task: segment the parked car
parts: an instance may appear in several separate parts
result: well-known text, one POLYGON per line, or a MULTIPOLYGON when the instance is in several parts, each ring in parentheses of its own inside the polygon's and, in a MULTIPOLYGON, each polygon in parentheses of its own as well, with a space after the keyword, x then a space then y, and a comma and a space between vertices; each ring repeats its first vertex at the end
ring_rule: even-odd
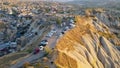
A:
POLYGON ((47 40, 43 40, 41 41, 39 46, 44 46, 44 48, 47 44, 48 46, 48 41, 47 40))
POLYGON ((48 34, 46 37, 52 37, 53 33, 51 32, 49 33, 48 34))
POLYGON ((67 25, 64 30, 65 31, 69 30, 69 27, 67 25))
POLYGON ((70 24, 71 29, 72 28, 76 26, 75 24, 70 24))
POLYGON ((35 48, 33 54, 37 54, 41 51, 40 50, 39 48, 35 48))
POLYGON ((38 46, 42 46, 45 47, 47 45, 45 44, 41 44, 38 46))
POLYGON ((41 44, 46 44, 47 46, 48 42, 47 40, 43 40, 42 39, 41 44))
POLYGON ((63 36, 62 32, 61 34, 60 32, 59 37, 63 36))
POLYGON ((65 34, 65 31, 62 31, 61 34, 65 34))
POLYGON ((72 23, 74 23, 74 20, 72 19, 69 21, 72 23))
POLYGON ((44 50, 44 47, 42 46, 39 47, 40 50, 44 50))
POLYGON ((56 30, 54 29, 50 32, 55 33, 56 33, 56 30))

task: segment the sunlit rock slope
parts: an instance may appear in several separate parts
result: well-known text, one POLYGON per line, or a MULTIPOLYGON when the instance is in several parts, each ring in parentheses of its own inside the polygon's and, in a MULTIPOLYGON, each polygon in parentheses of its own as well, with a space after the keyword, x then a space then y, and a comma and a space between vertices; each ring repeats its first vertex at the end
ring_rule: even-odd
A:
MULTIPOLYGON (((58 54, 56 56, 55 63, 58 68, 119 68, 120 66, 120 51, 117 50, 114 43, 109 40, 114 39, 112 40, 117 39, 115 35, 110 32, 108 27, 101 23, 94 22, 92 18, 83 16, 76 16, 76 27, 70 30, 62 37, 60 39, 56 45, 56 49, 58 54)), ((119 43, 119 40, 118 41, 119 43)))

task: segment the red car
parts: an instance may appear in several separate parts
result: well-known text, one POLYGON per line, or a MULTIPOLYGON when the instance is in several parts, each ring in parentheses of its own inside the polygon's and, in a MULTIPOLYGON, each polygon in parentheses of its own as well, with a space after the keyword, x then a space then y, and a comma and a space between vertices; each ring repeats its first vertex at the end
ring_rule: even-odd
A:
POLYGON ((39 48, 35 48, 34 53, 34 54, 38 54, 40 51, 40 49, 39 48))

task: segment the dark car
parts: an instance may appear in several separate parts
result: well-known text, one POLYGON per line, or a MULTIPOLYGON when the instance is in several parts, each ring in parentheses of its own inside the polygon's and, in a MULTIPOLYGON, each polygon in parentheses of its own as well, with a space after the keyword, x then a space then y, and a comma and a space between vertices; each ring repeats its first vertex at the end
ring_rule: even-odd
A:
POLYGON ((63 32, 60 33, 65 34, 64 30, 63 32))
POLYGON ((42 46, 45 47, 47 45, 45 44, 41 44, 38 46, 42 46))

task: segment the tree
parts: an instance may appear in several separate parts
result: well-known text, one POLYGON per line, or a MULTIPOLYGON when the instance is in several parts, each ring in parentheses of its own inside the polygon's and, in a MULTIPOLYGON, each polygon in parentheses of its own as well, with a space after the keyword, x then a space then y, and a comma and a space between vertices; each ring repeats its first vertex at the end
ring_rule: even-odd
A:
POLYGON ((52 49, 50 49, 47 45, 44 50, 45 50, 45 56, 47 56, 52 53, 52 49))
POLYGON ((6 26, 6 24, 4 22, 0 21, 0 29, 4 29, 6 26))
POLYGON ((56 21, 56 22, 59 26, 62 22, 62 19, 61 18, 57 18, 56 21))

